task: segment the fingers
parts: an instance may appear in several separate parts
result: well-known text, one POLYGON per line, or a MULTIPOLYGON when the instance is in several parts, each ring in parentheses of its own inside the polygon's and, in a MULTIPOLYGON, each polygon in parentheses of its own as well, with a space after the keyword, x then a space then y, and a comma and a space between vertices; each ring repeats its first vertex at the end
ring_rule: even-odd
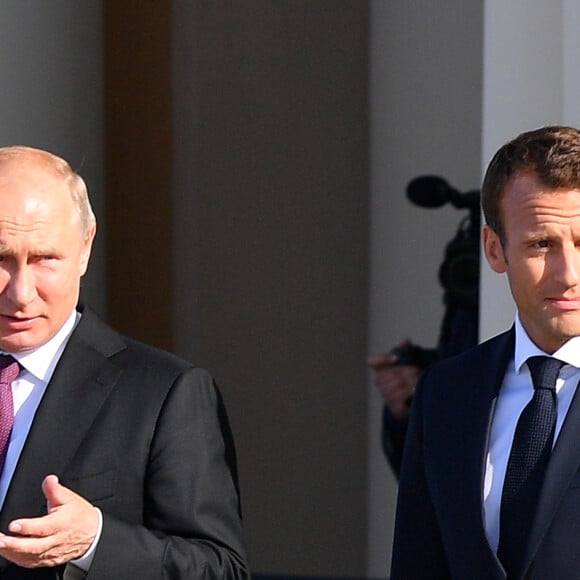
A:
POLYGON ((367 361, 367 365, 372 369, 378 372, 379 371, 384 369, 389 366, 394 365, 397 361, 397 355, 390 353, 386 353, 378 355, 372 355, 368 357, 367 361))
POLYGON ((420 368, 409 365, 391 366, 376 373, 375 380, 375 385, 384 396, 392 392, 401 392, 407 396, 413 393, 421 373, 420 368))
POLYGON ((26 537, 46 537, 58 533, 58 519, 50 514, 49 515, 37 518, 25 518, 11 521, 7 529, 13 534, 26 537))
POLYGON ((14 536, 0 535, 0 555, 9 560, 23 567, 53 566, 62 564, 80 557, 88 550, 95 538, 99 525, 99 514, 92 504, 79 495, 59 483, 58 477, 50 475, 43 480, 42 489, 47 501, 48 514, 42 517, 17 519, 10 522, 8 529, 14 536))
POLYGON ((55 546, 52 536, 38 537, 6 536, 1 534, 0 539, 0 552, 3 556, 22 567, 29 568, 33 568, 43 566, 54 566, 62 563, 62 553, 57 557, 53 551, 55 546))
POLYGON ((377 372, 375 379, 375 385, 380 393, 386 406, 395 418, 401 420, 407 418, 409 413, 409 399, 414 395, 415 389, 421 373, 420 368, 409 365, 392 366, 377 372))
POLYGON ((72 501, 77 494, 76 494, 67 488, 61 485, 57 476, 55 475, 47 475, 42 482, 42 489, 47 501, 47 509, 49 513, 59 506, 63 505, 68 501, 72 501))
MULTIPOLYGON (((390 365, 395 365, 399 360, 398 355, 393 352, 389 352, 376 355, 370 355, 367 360, 367 365, 374 370, 378 371, 383 369, 390 365)), ((413 344, 408 337, 399 343, 398 347, 407 347, 413 344)))

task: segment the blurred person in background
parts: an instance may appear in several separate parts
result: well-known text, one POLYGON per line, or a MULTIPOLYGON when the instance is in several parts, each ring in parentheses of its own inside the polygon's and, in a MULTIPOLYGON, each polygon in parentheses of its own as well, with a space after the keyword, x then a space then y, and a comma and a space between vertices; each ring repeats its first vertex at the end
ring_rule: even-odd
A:
POLYGON ((455 235, 447 244, 444 259, 439 270, 439 281, 444 290, 445 311, 436 348, 424 348, 406 340, 390 352, 369 357, 367 363, 374 373, 374 383, 382 397, 384 404, 382 422, 382 444, 384 452, 396 476, 399 476, 411 405, 417 384, 424 370, 435 362, 460 353, 476 345, 478 338, 480 238, 480 194, 478 190, 461 193, 450 187, 444 179, 434 176, 422 176, 411 181, 407 188, 407 196, 412 203, 421 207, 434 208, 449 203, 457 209, 466 209, 470 212, 460 223, 455 235))

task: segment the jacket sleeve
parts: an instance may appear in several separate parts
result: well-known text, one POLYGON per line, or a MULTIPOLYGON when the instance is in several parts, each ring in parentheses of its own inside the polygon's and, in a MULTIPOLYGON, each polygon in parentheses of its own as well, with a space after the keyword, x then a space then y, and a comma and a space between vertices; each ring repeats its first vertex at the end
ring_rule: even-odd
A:
POLYGON ((382 443, 383 451, 396 477, 399 478, 403 451, 406 434, 408 426, 408 419, 399 420, 395 419, 386 405, 383 407, 382 428, 382 443))
POLYGON ((125 521, 103 510, 103 531, 87 579, 136 578, 143 580, 215 578, 226 579, 244 579, 249 578, 242 538, 240 502, 233 440, 223 403, 210 375, 196 368, 183 373, 171 388, 160 411, 150 448, 141 497, 143 518, 141 523, 125 521))

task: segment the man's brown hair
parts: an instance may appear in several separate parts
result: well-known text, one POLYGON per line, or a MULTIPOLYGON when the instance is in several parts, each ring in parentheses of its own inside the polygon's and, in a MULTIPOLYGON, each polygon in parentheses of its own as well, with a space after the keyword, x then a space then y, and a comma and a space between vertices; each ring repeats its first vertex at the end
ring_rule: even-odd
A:
POLYGON ((517 175, 526 174, 534 176, 547 190, 568 189, 580 189, 580 129, 564 126, 548 126, 523 133, 501 147, 493 157, 487 169, 482 186, 482 206, 486 222, 498 235, 503 246, 506 241, 501 212, 501 203, 506 188, 511 180, 517 175))

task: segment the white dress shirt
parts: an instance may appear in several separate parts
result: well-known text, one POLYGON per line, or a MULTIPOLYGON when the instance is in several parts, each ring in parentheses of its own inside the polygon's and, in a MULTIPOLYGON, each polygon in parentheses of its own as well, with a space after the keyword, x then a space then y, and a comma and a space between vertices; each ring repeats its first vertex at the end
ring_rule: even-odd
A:
POLYGON ((486 457, 486 464, 483 494, 483 503, 486 533, 491 547, 496 551, 499 543, 501 496, 510 452, 519 416, 532 397, 534 390, 526 361, 529 357, 538 355, 552 356, 566 363, 560 372, 556 385, 558 415, 555 429, 554 444, 555 444, 575 393, 580 376, 580 337, 572 338, 551 355, 539 349, 531 340, 524 329, 518 316, 516 316, 515 327, 515 345, 514 358, 508 366, 498 397, 492 424, 486 457))

